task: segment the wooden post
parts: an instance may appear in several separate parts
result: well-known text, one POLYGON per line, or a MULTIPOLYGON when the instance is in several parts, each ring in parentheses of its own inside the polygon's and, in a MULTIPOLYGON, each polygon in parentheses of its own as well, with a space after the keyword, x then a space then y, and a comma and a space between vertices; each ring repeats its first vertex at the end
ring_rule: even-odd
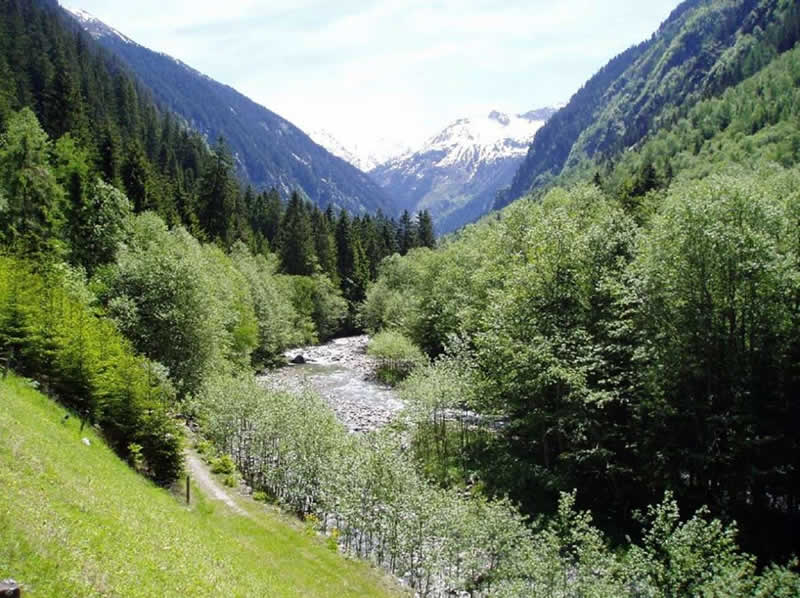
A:
POLYGON ((190 506, 190 476, 187 472, 186 479, 186 504, 190 506))

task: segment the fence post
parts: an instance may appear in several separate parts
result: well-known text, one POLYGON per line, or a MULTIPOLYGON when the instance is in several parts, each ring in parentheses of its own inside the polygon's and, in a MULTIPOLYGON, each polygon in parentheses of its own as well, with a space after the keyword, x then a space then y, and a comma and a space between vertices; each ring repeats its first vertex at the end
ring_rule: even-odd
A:
POLYGON ((190 506, 190 474, 187 473, 186 478, 186 504, 190 506))

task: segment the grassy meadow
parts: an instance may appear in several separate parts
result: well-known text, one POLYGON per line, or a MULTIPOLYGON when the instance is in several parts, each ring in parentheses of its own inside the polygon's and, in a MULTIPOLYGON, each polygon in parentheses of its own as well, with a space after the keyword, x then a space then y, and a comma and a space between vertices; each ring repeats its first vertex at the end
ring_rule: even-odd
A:
POLYGON ((192 507, 185 506, 180 498, 142 478, 115 455, 89 427, 80 432, 80 423, 74 416, 63 422, 66 411, 31 387, 27 381, 11 375, 0 384, 0 578, 11 577, 23 584, 27 596, 92 596, 149 597, 153 596, 378 597, 400 596, 400 590, 381 574, 363 563, 349 560, 326 547, 325 541, 306 532, 302 524, 251 501, 241 500, 250 517, 232 514, 225 506, 207 499, 194 488, 192 507), (81 440, 88 437, 90 447, 81 440))

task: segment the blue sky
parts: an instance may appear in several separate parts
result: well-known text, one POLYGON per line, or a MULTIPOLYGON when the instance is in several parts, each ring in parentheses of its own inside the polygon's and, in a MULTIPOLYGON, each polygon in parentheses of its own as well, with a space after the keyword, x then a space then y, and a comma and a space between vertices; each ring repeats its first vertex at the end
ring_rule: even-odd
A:
POLYGON ((83 8, 145 46, 172 55, 208 75, 235 88, 306 130, 325 128, 347 145, 368 146, 381 136, 413 145, 460 117, 495 109, 515 113, 563 102, 614 55, 650 36, 679 2, 675 0, 561 0, 557 2, 538 0, 384 0, 294 1, 230 0, 139 0, 131 2, 100 0, 67 0, 71 8, 83 8))

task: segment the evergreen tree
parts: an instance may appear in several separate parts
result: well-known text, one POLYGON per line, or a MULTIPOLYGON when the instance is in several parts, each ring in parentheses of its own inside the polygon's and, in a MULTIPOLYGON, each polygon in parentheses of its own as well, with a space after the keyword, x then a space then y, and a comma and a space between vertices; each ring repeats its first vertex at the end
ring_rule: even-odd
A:
POLYGON ((317 267, 317 260, 314 249, 311 220, 308 210, 300 196, 297 192, 293 192, 280 227, 280 231, 278 239, 278 251, 281 261, 281 269, 284 273, 292 275, 312 275, 317 267))
POLYGON ((397 240, 398 235, 397 226, 393 219, 386 218, 383 214, 379 213, 378 218, 378 224, 381 241, 381 249, 384 256, 389 256, 398 252, 399 248, 397 240))
POLYGON ((10 118, 5 136, 0 147, 0 192, 2 196, 0 206, 5 213, 0 225, 5 242, 28 254, 39 255, 51 253, 58 243, 63 222, 63 191, 50 167, 49 160, 51 145, 47 135, 42 129, 33 111, 26 108, 10 118))
POLYGON ((336 244, 327 215, 315 207, 311 214, 311 224, 315 251, 318 261, 323 273, 327 274, 335 283, 338 282, 336 244))
POLYGON ((405 255, 413 248, 417 245, 416 238, 416 230, 408 209, 403 211, 398 228, 398 248, 401 255, 405 255))
POLYGON ((233 159, 224 141, 220 138, 213 152, 213 157, 203 174, 199 183, 198 197, 199 219, 200 226, 209 239, 222 241, 226 246, 231 246, 233 234, 230 224, 230 216, 234 211, 239 190, 233 172, 233 159))
POLYGON ((426 210, 422 210, 417 217, 417 239, 418 245, 422 247, 435 248, 436 244, 433 222, 429 212, 426 210))
POLYGON ((98 138, 97 157, 96 163, 101 175, 106 182, 115 186, 121 186, 120 175, 122 160, 121 142, 117 130, 111 122, 107 121, 98 138))
POLYGON ((270 246, 274 249, 277 247, 278 237, 281 221, 283 217, 284 205, 277 190, 273 188, 264 197, 263 201, 264 207, 263 220, 259 220, 258 226, 254 227, 258 231, 262 232, 270 246))
POLYGON ((121 170, 121 179, 127 195, 132 202, 137 212, 156 209, 156 205, 151 193, 153 185, 151 181, 152 177, 145 154, 140 144, 136 141, 129 143, 121 170))
POLYGON ((352 224, 347 213, 342 211, 336 229, 336 242, 338 262, 338 270, 344 297, 353 305, 364 299, 369 276, 367 263, 362 245, 354 233, 352 224))

